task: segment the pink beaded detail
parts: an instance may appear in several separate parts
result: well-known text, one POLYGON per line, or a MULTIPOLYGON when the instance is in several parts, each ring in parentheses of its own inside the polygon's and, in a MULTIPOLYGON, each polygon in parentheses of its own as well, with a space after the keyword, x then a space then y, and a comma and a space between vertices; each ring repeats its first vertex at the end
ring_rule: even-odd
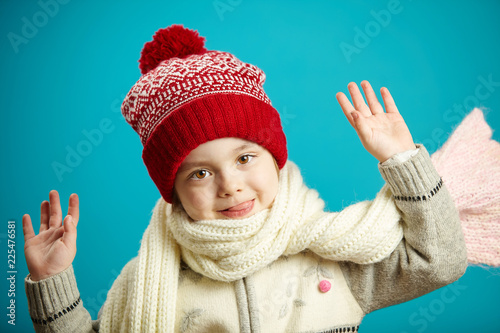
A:
POLYGON ((320 291, 324 293, 328 292, 331 288, 331 284, 330 282, 326 280, 322 280, 321 282, 320 280, 319 287, 320 291))

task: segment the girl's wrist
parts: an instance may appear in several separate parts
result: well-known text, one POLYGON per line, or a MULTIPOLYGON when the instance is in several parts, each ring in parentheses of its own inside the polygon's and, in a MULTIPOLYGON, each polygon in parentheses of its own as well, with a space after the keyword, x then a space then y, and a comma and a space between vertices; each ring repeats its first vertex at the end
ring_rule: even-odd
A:
POLYGON ((50 275, 38 275, 30 274, 29 278, 30 278, 31 281, 37 282, 50 277, 50 275))
POLYGON ((400 147, 399 149, 395 149, 387 152, 378 156, 375 156, 381 164, 389 160, 395 156, 409 151, 413 151, 417 149, 416 145, 413 143, 400 147))
POLYGON ((35 273, 35 274, 30 273, 29 275, 29 279, 34 282, 36 282, 50 278, 59 274, 65 270, 63 270, 61 271, 56 273, 50 274, 39 274, 35 273))

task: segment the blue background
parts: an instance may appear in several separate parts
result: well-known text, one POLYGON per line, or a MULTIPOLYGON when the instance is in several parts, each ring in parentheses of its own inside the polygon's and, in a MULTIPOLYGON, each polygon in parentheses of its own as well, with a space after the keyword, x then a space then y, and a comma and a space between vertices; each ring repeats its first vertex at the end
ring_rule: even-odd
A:
MULTIPOLYGON (((383 184, 375 159, 364 150, 335 100, 336 91, 346 92, 349 81, 369 80, 377 91, 383 85, 389 88, 416 141, 425 143, 431 153, 439 147, 464 116, 453 110, 455 104, 468 109, 481 105, 488 108, 486 119, 495 131, 494 138, 499 141, 500 112, 500 1, 418 1, 402 0, 384 24, 377 23, 376 14, 391 7, 392 1, 259 1, 240 0, 202 1, 63 1, 8 1, 0 3, 1 103, 0 139, 1 143, 0 240, 1 265, 0 306, 0 332, 31 332, 32 328, 25 298, 23 279, 28 274, 24 258, 21 218, 25 212, 31 215, 37 230, 40 216, 39 206, 53 188, 60 192, 65 213, 69 194, 79 193, 81 213, 78 229, 78 251, 74 264, 83 301, 94 319, 115 277, 128 260, 137 254, 139 243, 159 193, 150 179, 141 159, 142 146, 137 135, 121 116, 119 107, 124 96, 140 76, 137 61, 144 43, 150 40, 157 29, 179 22, 207 37, 206 48, 231 52, 242 60, 260 66, 267 75, 265 89, 282 118, 288 141, 290 159, 300 166, 308 184, 318 189, 332 211, 356 201, 373 198, 383 184), (16 327, 7 324, 7 222, 10 218, 16 221, 16 279, 16 327), (59 177, 52 166, 56 163, 65 164, 70 150, 86 149, 85 155, 59 177), (495 84, 483 99, 475 97, 477 87, 490 76, 495 84), (89 144, 85 133, 99 128, 107 123, 102 139, 89 144), (348 56, 340 48, 347 43, 359 51, 348 56), (362 40, 359 32, 367 29, 370 36, 362 40)), ((361 326, 361 332, 500 332, 500 269, 470 267, 465 275, 456 283, 415 300, 369 314, 361 326)))

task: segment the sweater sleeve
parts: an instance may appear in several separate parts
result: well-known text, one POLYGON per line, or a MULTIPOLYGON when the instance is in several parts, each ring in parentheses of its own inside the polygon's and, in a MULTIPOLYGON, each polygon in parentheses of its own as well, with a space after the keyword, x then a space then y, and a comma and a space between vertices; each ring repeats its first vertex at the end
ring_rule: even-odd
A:
POLYGON ((347 262, 340 263, 341 269, 354 296, 365 313, 413 299, 453 282, 463 275, 467 266, 466 248, 459 217, 452 198, 434 167, 428 153, 423 146, 419 146, 419 152, 403 163, 386 163, 378 166, 382 176, 390 187, 396 204, 401 214, 404 237, 390 256, 377 263, 364 265, 347 262))
POLYGON ((25 288, 27 296, 30 315, 36 332, 98 332, 99 320, 92 321, 89 313, 84 307, 78 290, 72 265, 62 272, 43 280, 37 281, 31 281, 29 274, 25 280, 25 288))

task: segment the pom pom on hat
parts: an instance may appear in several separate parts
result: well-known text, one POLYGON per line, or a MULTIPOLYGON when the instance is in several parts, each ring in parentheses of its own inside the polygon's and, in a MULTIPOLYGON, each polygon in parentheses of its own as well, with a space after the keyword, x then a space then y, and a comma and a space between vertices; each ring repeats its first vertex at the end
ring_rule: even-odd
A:
POLYGON ((200 36, 197 31, 185 28, 181 25, 173 25, 163 29, 159 29, 155 34, 152 41, 146 43, 143 48, 141 53, 141 57, 139 61, 139 67, 142 74, 145 74, 159 65, 163 61, 174 57, 181 58, 195 54, 202 54, 208 51, 204 46, 205 38, 200 36))

